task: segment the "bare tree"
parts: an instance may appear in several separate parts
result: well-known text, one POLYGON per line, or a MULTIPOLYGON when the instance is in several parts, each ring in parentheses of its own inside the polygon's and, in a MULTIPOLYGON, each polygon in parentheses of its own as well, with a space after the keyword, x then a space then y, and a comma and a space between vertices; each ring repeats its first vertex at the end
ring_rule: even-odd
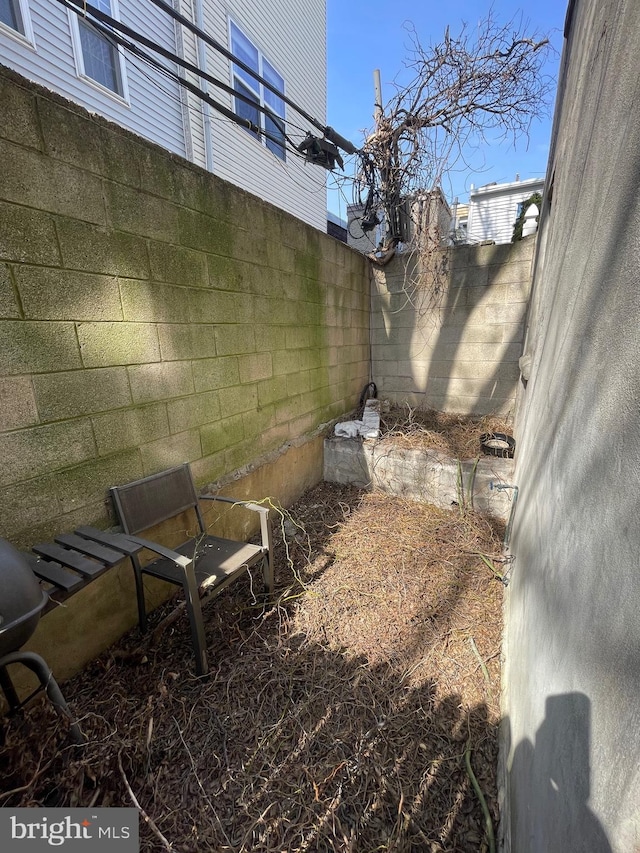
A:
POLYGON ((360 178, 364 208, 363 225, 365 230, 375 224, 377 210, 384 211, 387 228, 384 250, 389 253, 401 239, 398 216, 402 200, 414 193, 439 186, 443 177, 473 146, 480 147, 498 139, 527 137, 532 119, 547 112, 553 80, 542 72, 551 48, 548 38, 526 33, 522 18, 500 25, 491 11, 477 27, 463 26, 458 36, 452 36, 448 27, 441 42, 423 48, 415 31, 411 29, 413 48, 406 66, 415 74, 409 83, 400 87, 386 106, 378 105, 376 127, 365 143, 360 178))

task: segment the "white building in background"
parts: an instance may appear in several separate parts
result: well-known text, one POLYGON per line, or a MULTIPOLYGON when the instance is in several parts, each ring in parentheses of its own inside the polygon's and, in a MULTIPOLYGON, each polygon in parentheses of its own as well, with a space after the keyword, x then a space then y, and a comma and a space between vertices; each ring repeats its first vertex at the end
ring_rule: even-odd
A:
POLYGON ((544 179, 530 179, 501 184, 493 183, 476 189, 472 187, 470 194, 466 223, 466 242, 475 243, 491 240, 498 244, 511 242, 515 222, 520 212, 520 206, 535 193, 543 193, 544 179))
MULTIPOLYGON (((181 69, 179 73, 229 110, 251 120, 275 138, 261 137, 234 123, 173 80, 108 40, 57 0, 0 0, 0 63, 202 167, 290 213, 322 231, 326 231, 326 173, 321 167, 310 165, 284 145, 284 133, 301 142, 305 131, 319 132, 245 70, 206 43, 149 0, 89 0, 96 7, 268 109, 266 115, 213 84, 181 69)), ((326 121, 326 0, 177 0, 172 6, 247 65, 323 125, 326 121)), ((164 58, 162 63, 174 74, 179 66, 164 58)))

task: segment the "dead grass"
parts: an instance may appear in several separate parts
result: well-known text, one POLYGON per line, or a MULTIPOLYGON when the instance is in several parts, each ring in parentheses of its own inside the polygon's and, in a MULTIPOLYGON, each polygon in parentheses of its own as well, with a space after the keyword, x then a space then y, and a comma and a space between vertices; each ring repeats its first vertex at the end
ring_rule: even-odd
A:
MULTIPOLYGON (((266 608, 253 596, 251 584, 237 584, 206 606, 207 639, 212 671, 208 678, 195 678, 186 619, 181 617, 147 648, 136 629, 63 688, 90 741, 83 747, 72 747, 47 703, 35 703, 21 716, 5 724, 0 760, 3 782, 0 806, 130 806, 132 792, 155 827, 141 821, 141 849, 215 852, 382 851, 486 851, 485 817, 464 765, 466 749, 495 825, 498 817, 495 777, 499 712, 502 588, 479 555, 498 556, 501 526, 472 512, 447 511, 349 487, 321 484, 307 493, 281 522, 277 547, 277 604, 266 608)), ((171 603, 154 614, 154 625, 171 611, 171 603)))
POLYGON ((443 452, 456 459, 467 459, 481 455, 480 438, 482 434, 491 432, 512 433, 512 427, 508 419, 493 414, 479 417, 429 410, 417 410, 406 405, 403 407, 395 406, 381 416, 381 442, 393 443, 395 447, 416 448, 432 448, 443 452))

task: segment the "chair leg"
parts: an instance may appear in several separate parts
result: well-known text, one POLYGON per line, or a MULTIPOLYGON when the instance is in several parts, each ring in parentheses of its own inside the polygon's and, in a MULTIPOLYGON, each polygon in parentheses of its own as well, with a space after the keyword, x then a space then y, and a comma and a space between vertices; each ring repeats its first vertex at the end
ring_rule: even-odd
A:
POLYGON ((135 586, 137 598, 138 616, 140 629, 143 633, 147 631, 147 618, 142 575, 142 570, 137 555, 131 555, 131 561, 134 571, 135 586))
POLYGON ((195 573, 194 562, 192 559, 190 563, 184 570, 185 578, 183 585, 190 625, 192 641, 196 660, 196 675, 205 675, 208 671, 208 663, 206 651, 206 641, 200 600, 195 573))
POLYGON ((263 557, 263 576, 265 588, 270 596, 272 596, 274 592, 274 572, 271 551, 270 551, 263 557))
POLYGON ((78 724, 74 719, 59 687, 49 667, 42 657, 35 653, 24 651, 18 651, 6 655, 0 659, 0 670, 13 663, 21 663, 35 673, 46 692, 49 699, 60 714, 72 722, 68 730, 72 738, 76 743, 81 744, 87 742, 78 724))

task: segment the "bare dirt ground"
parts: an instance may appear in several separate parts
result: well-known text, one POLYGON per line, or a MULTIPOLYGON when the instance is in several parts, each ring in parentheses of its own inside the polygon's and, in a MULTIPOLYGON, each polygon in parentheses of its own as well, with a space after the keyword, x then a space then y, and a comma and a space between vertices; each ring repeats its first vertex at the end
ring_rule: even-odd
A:
POLYGON ((398 851, 488 851, 498 823, 496 771, 499 712, 502 585, 490 566, 499 571, 501 524, 464 509, 443 510, 353 488, 320 483, 277 519, 277 598, 266 606, 257 596, 259 579, 236 584, 205 606, 211 675, 196 678, 185 615, 154 632, 176 605, 174 600, 154 613, 149 642, 135 628, 63 689, 89 740, 85 747, 71 746, 49 703, 35 702, 21 715, 4 723, 0 760, 2 806, 140 806, 142 850, 296 853, 300 851, 398 851))

